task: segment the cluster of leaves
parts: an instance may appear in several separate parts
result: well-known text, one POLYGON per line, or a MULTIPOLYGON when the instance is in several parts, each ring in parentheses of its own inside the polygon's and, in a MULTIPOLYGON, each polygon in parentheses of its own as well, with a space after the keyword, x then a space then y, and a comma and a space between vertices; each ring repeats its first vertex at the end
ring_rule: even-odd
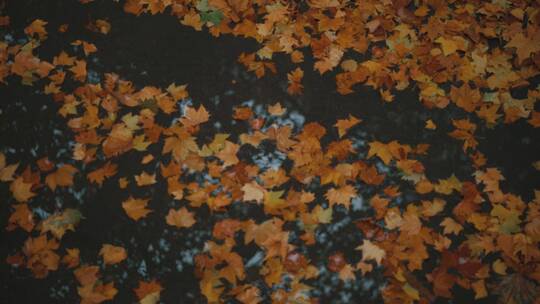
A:
MULTIPOLYGON (((59 53, 50 63, 35 56, 34 51, 47 36, 46 21, 37 19, 24 30, 27 36, 36 38, 23 45, 8 41, 0 42, 0 81, 17 78, 28 86, 41 79, 47 82, 41 89, 59 104, 59 112, 74 135, 71 163, 60 163, 45 157, 19 171, 19 163, 8 164, 0 153, 0 181, 10 184, 12 212, 7 230, 21 229, 30 234, 21 249, 6 259, 11 265, 28 268, 39 279, 62 266, 73 270, 82 303, 100 303, 114 298, 117 292, 113 282, 104 282, 95 261, 81 261, 79 248, 66 248, 62 258, 60 250, 63 236, 76 228, 83 216, 77 209, 65 208, 38 221, 31 207, 41 193, 72 187, 76 177, 96 188, 110 182, 125 190, 125 200, 120 203, 127 217, 138 223, 154 211, 152 197, 142 196, 135 190, 163 184, 177 207, 158 217, 172 227, 186 230, 202 220, 196 214, 202 209, 225 214, 235 206, 260 212, 264 220, 228 217, 213 223, 212 238, 195 260, 201 292, 210 303, 235 299, 243 303, 258 303, 269 299, 277 303, 314 303, 312 283, 325 267, 346 282, 382 271, 388 281, 381 294, 386 302, 427 303, 439 297, 452 299, 455 286, 474 291, 476 300, 496 293, 504 303, 534 303, 540 279, 540 191, 529 203, 499 187, 504 178, 497 168, 486 167, 485 157, 477 150, 476 125, 465 119, 454 121, 455 130, 449 135, 463 141, 463 151, 469 151, 477 171, 467 181, 453 176, 435 181, 428 178, 419 156, 429 154, 429 145, 373 141, 362 147, 350 134, 352 129, 361 127, 361 120, 352 115, 337 120, 334 132, 315 122, 293 127, 279 119, 288 111, 278 103, 259 113, 248 107, 236 107, 233 118, 249 129, 243 134, 201 133, 211 116, 203 105, 192 106, 186 85, 172 84, 165 89, 149 86, 140 88, 112 73, 104 74, 102 83, 88 83, 85 57, 97 51, 93 43, 77 40, 82 54, 59 53), (320 245, 315 232, 333 222, 335 213, 348 214, 360 188, 372 188, 376 194, 369 198, 369 217, 354 219, 363 241, 346 245, 358 251, 353 261, 339 252, 321 260, 309 254, 320 245), (118 160, 128 155, 139 161, 142 170, 133 176, 123 176, 118 160), (278 166, 260 166, 254 157, 258 153, 279 155, 278 166), (243 252, 249 245, 264 253, 262 260, 249 266, 243 252), (417 200, 403 202, 401 191, 414 188, 417 200)), ((530 90, 526 100, 511 98, 509 88, 526 84, 526 79, 538 73, 538 51, 533 48, 536 28, 531 23, 538 18, 536 7, 514 2, 512 10, 500 6, 509 4, 432 4, 386 3, 319 1, 298 4, 256 1, 127 1, 124 8, 134 14, 163 12, 167 7, 187 25, 200 29, 207 24, 212 34, 231 33, 257 39, 264 46, 258 53, 241 56, 241 62, 259 75, 276 67, 267 61, 275 51, 289 53, 295 62, 301 62, 300 48, 310 46, 317 61, 314 67, 323 73, 341 64, 344 72, 337 75, 338 91, 348 93, 353 84, 362 82, 381 89, 383 99, 391 100, 390 89, 405 89, 413 79, 421 89, 421 98, 426 105, 444 107, 450 101, 494 124, 502 107, 506 123, 531 116, 530 123, 538 128, 540 116, 533 109, 539 90, 530 90), (372 59, 359 63, 350 59, 342 62, 346 50, 371 53, 372 59), (510 20, 497 32, 489 26, 497 17, 510 20), (512 37, 520 37, 529 48, 512 57, 518 44, 512 37), (509 44, 488 48, 488 39, 500 37, 509 44), (447 95, 440 85, 463 82, 447 95)), ((135 292, 141 303, 157 303, 163 288, 157 280, 141 281, 135 292)), ((102 267, 123 263, 129 253, 119 244, 101 244, 102 267)), ((303 71, 298 68, 289 74, 289 93, 300 93, 303 71)))
POLYGON ((296 1, 234 0, 127 0, 124 5, 125 11, 136 15, 144 13, 157 14, 167 11, 178 18, 182 24, 201 30, 206 26, 212 35, 231 34, 256 40, 262 46, 257 52, 241 55, 238 60, 259 77, 264 76, 268 70, 276 74, 276 66, 272 61, 274 54, 287 54, 296 66, 288 74, 289 94, 301 94, 302 88, 303 68, 313 68, 321 74, 335 70, 337 91, 342 94, 352 94, 354 85, 361 83, 379 90, 382 100, 389 102, 394 100, 393 92, 410 88, 413 84, 419 88, 419 98, 426 107, 444 108, 451 102, 468 112, 473 112, 488 124, 496 124, 503 115, 505 123, 529 118, 532 125, 539 125, 539 113, 534 111, 534 102, 538 97, 538 89, 529 91, 526 98, 518 99, 509 94, 511 89, 529 87, 529 79, 540 74, 540 16, 538 3, 527 1, 454 1, 450 3, 439 1, 352 1, 330 0, 296 1), (306 51, 315 61, 312 67, 302 65, 306 51))

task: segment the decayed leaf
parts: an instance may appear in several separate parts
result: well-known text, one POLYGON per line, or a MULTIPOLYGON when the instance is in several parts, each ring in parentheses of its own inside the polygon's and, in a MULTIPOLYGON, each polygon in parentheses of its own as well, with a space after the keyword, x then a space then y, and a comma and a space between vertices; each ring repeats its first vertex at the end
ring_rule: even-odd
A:
POLYGON ((67 208, 61 212, 50 216, 41 223, 39 228, 42 233, 51 232, 57 239, 61 239, 67 230, 75 231, 75 227, 80 221, 83 217, 81 212, 75 209, 67 208))

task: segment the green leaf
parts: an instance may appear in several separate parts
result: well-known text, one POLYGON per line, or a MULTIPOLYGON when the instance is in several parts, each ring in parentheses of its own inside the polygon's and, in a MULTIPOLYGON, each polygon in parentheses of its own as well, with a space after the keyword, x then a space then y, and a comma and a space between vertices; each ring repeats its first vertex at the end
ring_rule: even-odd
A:
POLYGON ((202 12, 201 13, 201 21, 204 22, 209 22, 215 25, 221 24, 220 23, 223 18, 223 15, 221 11, 217 10, 216 11, 202 12))

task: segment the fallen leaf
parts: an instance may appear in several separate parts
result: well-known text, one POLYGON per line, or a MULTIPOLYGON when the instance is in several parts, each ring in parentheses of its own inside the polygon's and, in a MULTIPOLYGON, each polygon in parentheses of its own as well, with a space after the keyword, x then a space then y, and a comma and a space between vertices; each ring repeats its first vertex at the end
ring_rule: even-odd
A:
POLYGON ((182 227, 188 228, 192 226, 197 222, 194 218, 194 213, 188 211, 187 208, 183 207, 177 210, 171 209, 170 208, 169 212, 166 217, 166 222, 168 225, 175 226, 179 228, 184 228, 182 227))
POLYGON ((122 206, 127 215, 134 220, 137 221, 142 218, 147 216, 152 210, 146 208, 148 203, 149 199, 136 199, 132 197, 130 197, 130 198, 122 203, 122 206))
POLYGON ((100 257, 101 255, 106 266, 107 265, 111 265, 119 263, 127 258, 127 254, 126 250, 122 247, 109 244, 103 244, 103 245, 99 253, 100 257))

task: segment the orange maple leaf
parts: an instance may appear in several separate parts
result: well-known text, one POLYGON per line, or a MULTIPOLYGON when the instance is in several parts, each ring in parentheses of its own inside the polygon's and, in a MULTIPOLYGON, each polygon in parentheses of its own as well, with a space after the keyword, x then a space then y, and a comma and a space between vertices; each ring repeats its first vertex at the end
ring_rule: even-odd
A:
POLYGON ((186 228, 190 227, 196 223, 196 221, 194 218, 194 213, 188 211, 187 208, 183 207, 177 210, 171 209, 170 208, 169 212, 166 217, 166 223, 172 226, 175 226, 181 228, 186 227, 186 228))
POLYGON ((146 217, 152 210, 147 209, 146 207, 148 203, 149 199, 136 199, 132 197, 129 198, 121 204, 123 205, 122 206, 128 216, 134 220, 137 221, 141 218, 146 217))
POLYGON ((338 134, 340 138, 344 136, 346 134, 347 130, 361 122, 361 120, 353 116, 354 115, 349 114, 349 117, 346 119, 339 119, 334 126, 338 129, 338 134))
POLYGON ((99 253, 99 255, 103 257, 103 260, 106 265, 110 265, 119 263, 127 258, 127 253, 124 247, 116 246, 109 244, 103 244, 103 245, 99 253))

